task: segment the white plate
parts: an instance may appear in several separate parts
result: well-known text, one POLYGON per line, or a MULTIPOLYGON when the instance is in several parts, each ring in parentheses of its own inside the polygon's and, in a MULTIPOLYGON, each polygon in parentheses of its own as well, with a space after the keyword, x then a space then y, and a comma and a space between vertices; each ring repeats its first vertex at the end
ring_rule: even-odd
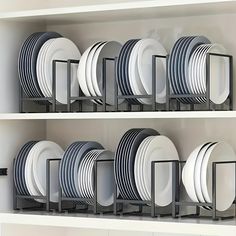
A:
POLYGON ((55 39, 51 39, 44 43, 44 44, 41 48, 38 55, 36 67, 37 76, 39 85, 42 92, 45 97, 49 97, 50 96, 50 92, 47 87, 44 72, 45 72, 44 65, 45 55, 47 50, 50 45, 54 40, 55 39))
MULTIPOLYGON (((102 96, 103 90, 103 83, 102 85, 103 79, 102 71, 103 65, 103 58, 114 58, 118 56, 121 48, 123 48, 121 44, 115 41, 109 41, 100 46, 96 51, 94 55, 92 60, 92 64, 91 68, 92 68, 91 78, 92 86, 95 91, 95 95, 102 96)), ((115 82, 114 69, 114 62, 107 62, 106 79, 107 77, 106 84, 106 103, 110 105, 114 105, 115 101, 114 100, 114 88, 116 81, 115 82)), ((119 98, 118 103, 119 104, 121 104, 124 100, 119 98)), ((120 90, 118 87, 118 94, 120 94, 120 90)))
MULTIPOLYGON (((79 60, 81 56, 79 50, 75 44, 71 40, 64 38, 56 38, 50 45, 45 56, 44 66, 45 70, 47 88, 52 96, 52 60, 66 60, 70 59, 79 60)), ((67 63, 57 63, 56 76, 57 80, 56 81, 56 99, 59 103, 63 104, 67 104, 67 63)), ((71 96, 78 96, 79 92, 79 88, 76 73, 77 69, 77 65, 71 65, 71 96)))
MULTIPOLYGON (((155 55, 163 55, 163 56, 167 55, 167 53, 164 47, 157 41, 153 39, 143 39, 139 46, 138 53, 137 62, 139 75, 144 88, 148 94, 152 94, 152 56, 155 55)), ((156 93, 156 101, 159 103, 165 103, 166 97, 166 64, 164 59, 159 59, 157 65, 157 67, 156 72, 157 70, 156 85, 157 90, 156 93)))
MULTIPOLYGON (((29 158, 33 157, 32 169, 33 167, 33 177, 38 188, 41 194, 41 195, 45 196, 46 194, 46 160, 53 158, 61 158, 63 154, 63 150, 60 146, 53 142, 49 141, 41 141, 34 145, 30 152, 29 158)), ((58 163, 56 162, 51 162, 50 167, 50 200, 53 202, 58 202, 58 163)))
POLYGON ((134 168, 134 173, 136 186, 139 194, 142 200, 148 200, 147 194, 145 194, 144 182, 143 177, 141 174, 142 165, 142 161, 144 160, 143 156, 146 148, 152 139, 152 136, 148 136, 150 137, 145 138, 141 144, 140 145, 137 151, 135 159, 134 168))
POLYGON ((186 163, 183 168, 182 177, 183 183, 185 187, 187 193, 190 198, 193 202, 198 202, 198 200, 195 188, 194 182, 195 178, 194 173, 197 157, 197 156, 199 152, 205 144, 205 143, 200 145, 192 151, 187 160, 186 163))
POLYGON ((194 185, 197 197, 199 202, 203 202, 204 204, 205 200, 201 189, 201 170, 202 164, 205 154, 208 149, 212 144, 213 143, 207 143, 209 144, 205 144, 198 153, 195 165, 194 174, 194 185))
MULTIPOLYGON (((138 51, 140 43, 143 40, 141 40, 137 42, 132 50, 131 55, 130 53, 130 58, 128 67, 128 71, 130 83, 131 88, 134 95, 147 95, 147 93, 141 81, 141 79, 139 75, 137 63, 138 51)), ((152 100, 149 98, 138 98, 137 100, 142 104, 146 104, 148 105, 152 103, 152 100)))
POLYGON ((86 65, 87 59, 92 48, 99 44, 101 42, 99 42, 92 45, 88 48, 86 50, 82 55, 80 59, 80 61, 77 72, 77 76, 79 84, 80 87, 85 96, 91 96, 91 95, 88 89, 86 75, 86 65))
POLYGON ((96 93, 93 87, 92 78, 92 64, 93 58, 95 54, 100 47, 105 44, 105 42, 101 42, 103 43, 100 43, 96 45, 91 49, 87 58, 85 70, 86 77, 86 81, 87 87, 89 91, 90 96, 96 96, 96 93))
MULTIPOLYGON (((161 160, 179 160, 178 153, 172 141, 168 138, 164 136, 159 135, 153 137, 147 148, 143 157, 145 160, 144 164, 142 168, 142 173, 144 177, 145 188, 148 193, 149 199, 150 201, 151 197, 151 162, 161 160)), ((156 183, 155 188, 155 204, 159 206, 165 206, 169 205, 172 201, 172 164, 168 163, 164 163, 166 164, 157 165, 155 169, 155 179, 156 183)))
MULTIPOLYGON (((202 190, 204 197, 208 203, 212 203, 212 163, 220 161, 236 161, 236 156, 234 151, 232 147, 228 144, 224 142, 222 142, 214 145, 209 148, 204 157, 202 165, 201 178, 201 182, 202 190)), ((218 165, 216 175, 217 179, 216 180, 216 209, 219 211, 223 211, 228 209, 232 204, 235 198, 235 166, 231 164, 226 164, 224 165, 218 165)))
MULTIPOLYGON (((210 76, 210 98, 212 102, 216 104, 220 104, 224 102, 227 98, 229 94, 229 82, 230 84, 229 77, 229 59, 227 58, 218 57, 214 56, 211 56, 210 71, 211 71, 210 76)), ((226 54, 226 49, 221 45, 217 44, 213 44, 207 52, 208 53, 213 53, 226 54)), ((206 91, 206 76, 204 72, 204 78, 203 76, 204 91, 206 91)), ((206 71, 206 64, 204 64, 204 71, 206 71)))

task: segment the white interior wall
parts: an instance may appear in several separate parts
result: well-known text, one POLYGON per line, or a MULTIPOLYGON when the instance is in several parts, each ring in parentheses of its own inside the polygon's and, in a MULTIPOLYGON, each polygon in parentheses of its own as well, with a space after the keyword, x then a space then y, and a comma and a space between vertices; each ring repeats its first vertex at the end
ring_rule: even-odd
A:
POLYGON ((115 151, 119 141, 123 134, 130 128, 155 128, 160 134, 168 136, 175 144, 182 160, 186 160, 191 151, 201 143, 209 141, 225 141, 229 143, 236 149, 236 133, 231 131, 235 130, 235 119, 179 119, 142 119, 130 120, 87 120, 47 121, 47 138, 56 142, 63 146, 65 148, 73 142, 80 140, 91 140, 100 142, 104 147, 110 150, 115 151))
POLYGON ((19 88, 18 65, 17 67, 19 51, 22 44, 27 37, 33 32, 44 29, 41 24, 35 24, 11 22, 7 22, 1 21, 0 24, 0 30, 1 34, 0 41, 0 72, 1 70, 0 79, 1 84, 0 89, 0 112, 3 113, 15 112, 19 112, 19 88))

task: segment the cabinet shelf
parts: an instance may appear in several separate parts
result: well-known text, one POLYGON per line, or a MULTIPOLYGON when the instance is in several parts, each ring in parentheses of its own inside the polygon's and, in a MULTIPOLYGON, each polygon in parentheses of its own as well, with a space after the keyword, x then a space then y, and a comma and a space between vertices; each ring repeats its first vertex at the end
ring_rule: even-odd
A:
POLYGON ((159 0, 150 0, 146 1, 132 1, 124 3, 115 3, 79 6, 75 7, 57 8, 53 8, 33 10, 6 12, 0 13, 0 20, 13 20, 36 21, 46 21, 50 23, 72 22, 75 21, 80 23, 89 22, 121 20, 126 20, 150 18, 156 18, 180 16, 207 15, 211 14, 234 13, 236 12, 236 1, 230 0, 159 0))
POLYGON ((32 213, 0 213, 0 224, 16 224, 27 225, 44 226, 65 227, 85 229, 106 230, 118 230, 142 232, 163 233, 174 233, 183 234, 204 235, 211 235, 220 236, 224 235, 231 236, 235 235, 236 229, 236 220, 219 221, 188 219, 174 220, 171 218, 163 218, 157 219, 138 217, 129 217, 99 216, 79 214, 61 215, 47 213, 32 213))
POLYGON ((195 112, 187 111, 183 111, 179 112, 105 112, 107 113, 102 112, 98 112, 94 113, 95 112, 85 113, 0 113, 0 120, 81 120, 114 119, 196 119, 201 118, 205 119, 210 118, 236 118, 236 111, 193 111, 195 112))

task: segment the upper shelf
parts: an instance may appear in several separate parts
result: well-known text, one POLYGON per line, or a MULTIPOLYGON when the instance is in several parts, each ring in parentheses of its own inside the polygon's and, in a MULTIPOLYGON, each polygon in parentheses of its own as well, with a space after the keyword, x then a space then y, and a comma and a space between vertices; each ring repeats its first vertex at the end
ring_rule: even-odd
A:
POLYGON ((33 10, 9 12, 4 12, 0 13, 0 20, 8 20, 41 21, 48 21, 52 23, 81 22, 81 23, 86 22, 109 21, 114 20, 123 20, 147 18, 153 18, 168 17, 181 16, 204 15, 210 14, 235 13, 236 11, 236 1, 230 0, 155 0, 139 1, 137 0, 124 3, 114 3, 82 6, 62 8, 53 8, 37 10, 33 10))
POLYGON ((0 120, 83 120, 104 119, 179 119, 212 118, 236 118, 236 111, 193 111, 195 112, 188 111, 186 112, 182 111, 180 112, 105 112, 107 113, 101 112, 79 113, 0 113, 0 120))
POLYGON ((102 215, 98 216, 82 214, 60 214, 60 215, 53 213, 49 214, 45 213, 37 213, 0 213, 0 224, 16 224, 31 225, 44 226, 65 227, 69 227, 87 229, 116 230, 143 232, 179 234, 194 235, 211 235, 220 236, 224 235, 231 236, 235 236, 236 230, 236 222, 234 219, 225 221, 218 221, 194 219, 178 219, 166 218, 168 217, 157 219, 158 218, 128 217, 104 216, 102 215))

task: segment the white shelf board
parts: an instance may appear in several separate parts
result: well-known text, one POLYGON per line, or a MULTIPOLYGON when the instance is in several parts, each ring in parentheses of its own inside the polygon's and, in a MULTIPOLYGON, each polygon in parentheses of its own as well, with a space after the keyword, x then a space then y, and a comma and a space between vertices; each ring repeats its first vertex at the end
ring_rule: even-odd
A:
POLYGON ((182 111, 180 112, 100 112, 78 113, 0 113, 0 120, 81 120, 108 119, 187 119, 216 118, 236 118, 236 111, 182 111))
POLYGON ((87 229, 116 230, 143 232, 164 233, 172 233, 198 235, 209 235, 220 236, 224 235, 231 236, 236 235, 236 219, 221 221, 186 219, 176 219, 168 218, 134 217, 109 216, 101 215, 97 216, 93 215, 79 214, 61 214, 61 215, 54 213, 37 213, 0 213, 0 224, 10 224, 31 225, 42 226, 63 227, 87 229))
POLYGON ((79 22, 91 22, 113 20, 122 20, 146 18, 150 18, 182 16, 202 15, 211 14, 234 13, 236 12, 236 1, 232 0, 149 0, 143 1, 132 1, 124 3, 115 3, 91 5, 61 8, 55 8, 32 10, 9 12, 0 12, 0 20, 26 20, 30 21, 34 20, 38 20, 63 23, 74 21, 79 22))

